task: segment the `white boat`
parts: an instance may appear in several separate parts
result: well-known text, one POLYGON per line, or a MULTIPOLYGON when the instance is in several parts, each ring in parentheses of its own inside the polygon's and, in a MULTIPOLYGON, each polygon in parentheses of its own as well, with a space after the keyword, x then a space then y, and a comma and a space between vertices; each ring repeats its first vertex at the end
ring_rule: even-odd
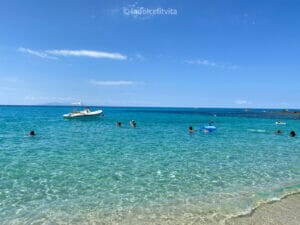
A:
POLYGON ((284 122, 278 121, 277 120, 275 124, 278 125, 286 125, 286 123, 284 122))
POLYGON ((91 109, 87 108, 81 111, 77 111, 66 114, 63 115, 64 118, 72 118, 89 117, 95 117, 101 115, 103 112, 103 110, 90 111, 90 110, 91 109))

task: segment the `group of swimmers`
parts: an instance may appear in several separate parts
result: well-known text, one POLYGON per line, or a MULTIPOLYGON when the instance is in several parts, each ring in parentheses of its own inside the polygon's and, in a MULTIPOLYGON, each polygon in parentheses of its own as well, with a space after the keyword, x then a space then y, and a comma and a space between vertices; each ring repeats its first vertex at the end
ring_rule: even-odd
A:
MULTIPOLYGON (((194 127, 191 126, 190 125, 188 130, 190 134, 191 133, 198 132, 198 130, 192 128, 194 127)), ((135 128, 136 126, 136 122, 133 120, 130 121, 130 126, 135 128)), ((35 132, 36 131, 32 130, 27 134, 32 137, 35 136, 35 132)), ((294 137, 296 136, 296 132, 292 130, 290 133, 290 137, 294 137)), ((122 126, 122 122, 121 121, 117 121, 117 126, 120 127, 122 126)), ((282 130, 278 130, 274 133, 278 134, 282 134, 283 133, 282 130)), ((208 130, 204 129, 203 130, 204 133, 210 132, 208 130)))
MULTIPOLYGON (((291 136, 289 137, 295 137, 296 136, 296 132, 292 130, 292 132, 291 130, 289 135, 291 136)), ((282 134, 283 133, 282 130, 278 130, 274 133, 278 134, 282 134)))
MULTIPOLYGON (((28 136, 32 137, 36 135, 34 130, 31 130, 28 134, 28 136)), ((135 128, 136 126, 136 122, 133 120, 130 121, 130 126, 135 128)), ((120 127, 122 126, 122 122, 121 121, 117 121, 117 126, 120 127)))
MULTIPOLYGON (((217 127, 213 126, 214 122, 212 119, 210 122, 209 120, 208 126, 204 126, 203 128, 203 132, 206 133, 210 132, 216 129, 216 128, 217 127), (210 128, 210 129, 208 128, 209 126, 210 128)), ((189 133, 198 132, 198 130, 192 128, 194 127, 190 126, 189 127, 189 133)))
MULTIPOLYGON (((188 128, 189 133, 197 132, 199 131, 192 128, 194 127, 190 126, 189 125, 189 130, 188 128)), ((290 132, 290 137, 295 137, 296 136, 296 132, 293 130, 291 131, 290 132)), ((282 130, 278 130, 274 133, 278 134, 282 134, 283 133, 282 130)), ((208 133, 209 131, 205 129, 203 129, 204 134, 205 133, 208 133)))
MULTIPOLYGON (((130 121, 130 126, 135 128, 136 126, 136 122, 133 120, 130 121)), ((117 126, 120 127, 122 126, 122 122, 121 121, 117 121, 117 126)))

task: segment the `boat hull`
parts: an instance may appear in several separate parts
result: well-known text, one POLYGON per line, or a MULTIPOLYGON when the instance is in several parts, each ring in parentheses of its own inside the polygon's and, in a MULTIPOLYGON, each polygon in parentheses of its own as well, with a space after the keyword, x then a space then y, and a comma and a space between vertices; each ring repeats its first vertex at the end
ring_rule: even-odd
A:
POLYGON ((80 118, 84 118, 97 117, 104 113, 103 112, 102 110, 95 110, 97 111, 89 112, 84 111, 71 113, 65 114, 62 116, 65 118, 71 119, 80 118))

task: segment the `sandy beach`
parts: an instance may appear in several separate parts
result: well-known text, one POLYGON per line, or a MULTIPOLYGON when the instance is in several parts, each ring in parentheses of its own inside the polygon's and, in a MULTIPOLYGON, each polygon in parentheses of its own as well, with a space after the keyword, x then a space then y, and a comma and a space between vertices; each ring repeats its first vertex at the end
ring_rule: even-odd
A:
POLYGON ((276 201, 262 205, 256 209, 250 214, 233 218, 226 222, 226 225, 300 225, 300 194, 294 194, 286 197, 279 201, 276 201))

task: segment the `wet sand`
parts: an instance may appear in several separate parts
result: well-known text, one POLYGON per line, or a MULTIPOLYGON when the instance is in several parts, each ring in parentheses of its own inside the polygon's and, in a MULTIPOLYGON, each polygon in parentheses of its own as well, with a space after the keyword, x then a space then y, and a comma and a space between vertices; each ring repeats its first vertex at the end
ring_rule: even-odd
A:
POLYGON ((226 222, 226 225, 300 225, 300 194, 294 194, 286 197, 280 200, 281 201, 276 201, 269 203, 264 204, 254 210, 251 214, 237 217, 231 219, 226 222))

